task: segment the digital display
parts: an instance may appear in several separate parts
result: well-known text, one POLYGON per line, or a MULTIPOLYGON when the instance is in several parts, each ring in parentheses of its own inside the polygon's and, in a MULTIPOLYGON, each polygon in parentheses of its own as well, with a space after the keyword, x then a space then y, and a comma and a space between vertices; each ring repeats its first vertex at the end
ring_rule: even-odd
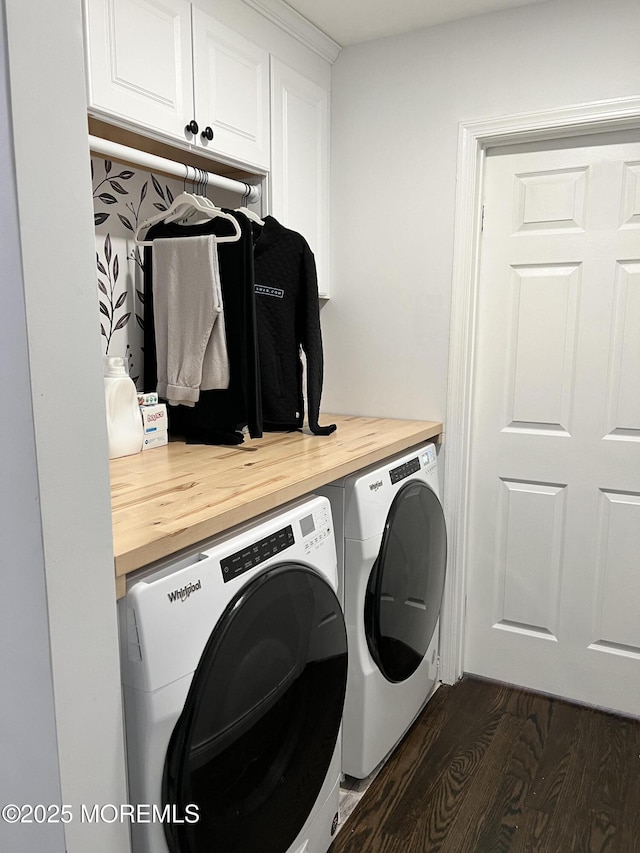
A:
POLYGON ((301 532, 304 537, 315 531, 315 526, 314 522, 313 515, 309 515, 304 517, 300 520, 301 532))

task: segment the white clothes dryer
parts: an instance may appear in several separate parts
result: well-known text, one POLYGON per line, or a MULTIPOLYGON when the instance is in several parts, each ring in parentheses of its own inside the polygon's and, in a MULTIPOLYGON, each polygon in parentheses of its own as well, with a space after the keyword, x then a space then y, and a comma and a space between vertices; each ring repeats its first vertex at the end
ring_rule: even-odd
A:
POLYGON ((120 633, 130 802, 143 810, 143 818, 132 823, 132 853, 326 853, 337 824, 340 771, 340 729, 347 676, 347 647, 344 620, 337 596, 337 563, 329 501, 313 496, 210 541, 203 550, 172 564, 160 564, 138 576, 119 604, 120 633))
POLYGON ((439 496, 436 449, 430 442, 316 491, 330 498, 337 537, 340 593, 347 626, 349 656, 347 690, 343 722, 343 772, 357 778, 365 778, 392 751, 428 700, 437 680, 439 641, 439 618, 444 585, 447 547, 444 515, 439 496))

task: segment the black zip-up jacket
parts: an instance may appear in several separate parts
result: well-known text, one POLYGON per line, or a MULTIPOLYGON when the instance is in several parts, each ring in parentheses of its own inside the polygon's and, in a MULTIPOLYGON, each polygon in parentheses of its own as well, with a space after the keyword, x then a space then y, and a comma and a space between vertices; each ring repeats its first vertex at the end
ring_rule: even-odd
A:
POLYGON ((255 290, 263 422, 264 431, 283 431, 300 429, 304 422, 303 371, 301 352, 305 354, 309 430, 316 435, 328 435, 336 429, 335 423, 322 428, 318 423, 323 380, 323 356, 316 268, 313 253, 302 235, 283 226, 272 216, 265 216, 264 227, 253 223, 255 290))

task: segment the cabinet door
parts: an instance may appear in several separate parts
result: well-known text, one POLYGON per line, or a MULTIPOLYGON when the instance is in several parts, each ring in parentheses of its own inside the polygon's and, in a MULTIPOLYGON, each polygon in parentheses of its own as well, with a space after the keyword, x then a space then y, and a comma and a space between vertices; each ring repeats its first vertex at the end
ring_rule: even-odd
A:
POLYGON ((315 255, 320 296, 329 297, 329 291, 329 92, 282 62, 272 57, 272 164, 271 179, 272 213, 283 225, 301 233, 306 239, 315 255))
POLYGON ((91 111, 117 117, 176 138, 185 140, 185 124, 193 118, 193 95, 190 4, 185 0, 88 0, 89 72, 89 106, 91 111))
POLYGON ((269 135, 269 53, 194 7, 193 18, 195 113, 201 132, 210 127, 214 135, 212 141, 198 135, 198 142, 216 152, 247 164, 252 164, 268 169, 270 164, 269 135))

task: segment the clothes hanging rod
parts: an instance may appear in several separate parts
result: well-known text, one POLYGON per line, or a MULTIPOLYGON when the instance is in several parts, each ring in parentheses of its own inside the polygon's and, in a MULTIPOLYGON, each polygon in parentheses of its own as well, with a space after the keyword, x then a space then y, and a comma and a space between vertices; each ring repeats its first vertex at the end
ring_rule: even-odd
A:
POLYGON ((259 201, 261 197, 261 187, 198 169, 190 165, 185 164, 94 136, 89 134, 90 150, 95 154, 120 161, 128 162, 146 169, 155 170, 175 176, 196 183, 200 182, 215 187, 242 194, 246 203, 254 203, 259 201))

